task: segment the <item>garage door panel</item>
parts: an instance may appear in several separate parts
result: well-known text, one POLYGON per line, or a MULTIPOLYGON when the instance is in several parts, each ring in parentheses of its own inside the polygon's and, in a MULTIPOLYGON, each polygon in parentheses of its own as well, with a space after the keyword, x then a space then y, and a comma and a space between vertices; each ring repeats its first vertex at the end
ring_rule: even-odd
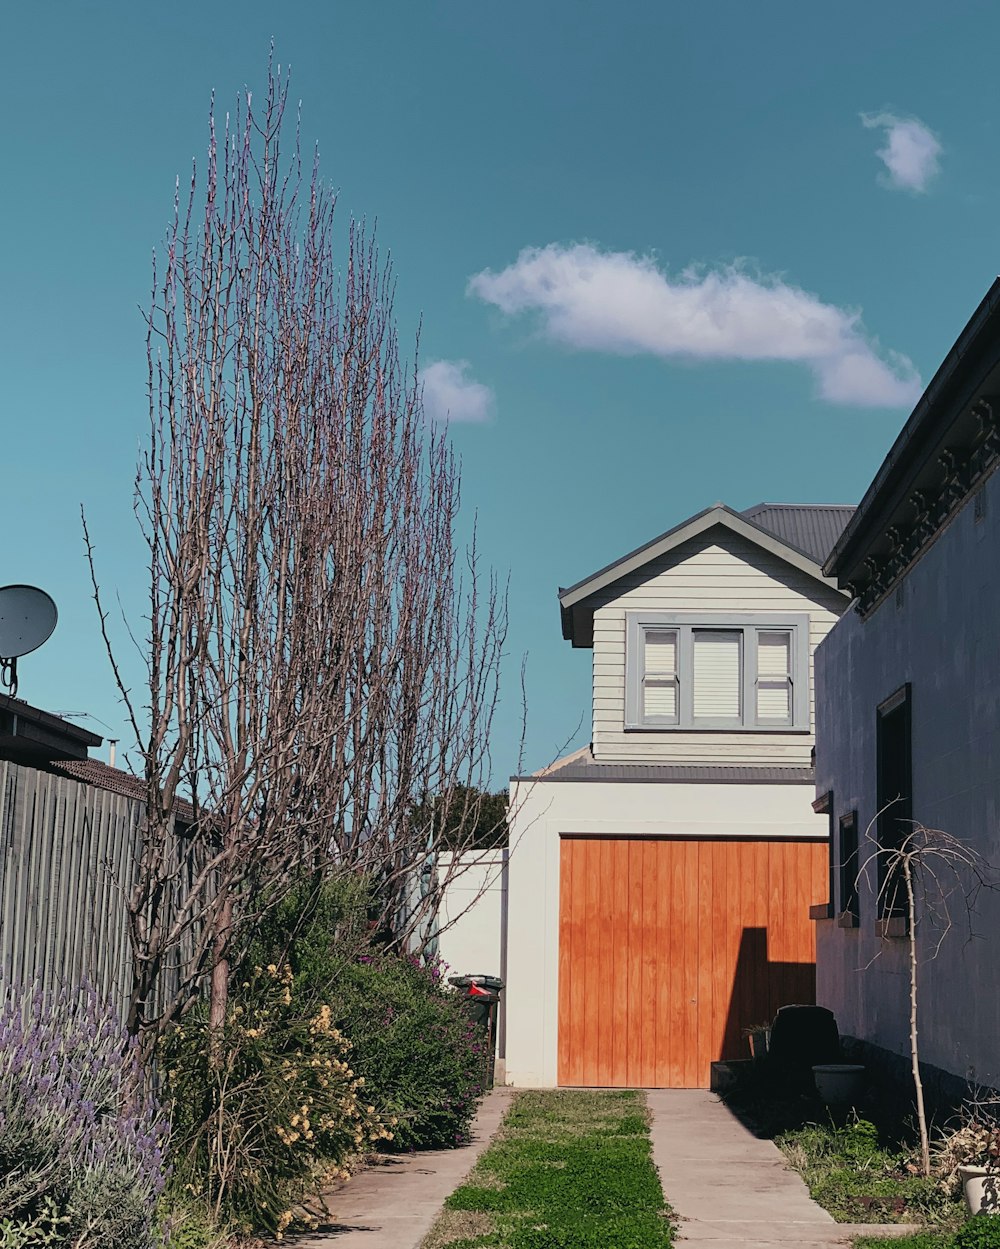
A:
POLYGON ((638 998, 650 1003, 649 1015, 652 1023, 648 1028, 633 1029, 637 1039, 634 1055, 634 1072, 639 1073, 657 1070, 658 1034, 658 997, 660 992, 657 975, 656 942, 659 931, 658 906, 659 878, 659 861, 651 844, 647 842, 634 843, 633 862, 638 861, 641 901, 641 920, 638 929, 638 949, 635 965, 639 970, 635 993, 638 998), (647 932, 654 933, 654 940, 644 940, 642 935, 647 932))
POLYGON ((826 849, 822 843, 732 839, 564 838, 562 842, 560 884, 559 1083, 571 1085, 608 1086, 706 1087, 712 1060, 744 1055, 743 1027, 770 1018, 781 1004, 814 1000, 814 931, 807 907, 825 889, 826 849))
POLYGON ((650 953, 649 961, 655 984, 655 991, 650 1000, 655 1003, 654 1012, 656 1024, 650 1047, 653 1051, 650 1066, 659 1085, 666 1085, 669 1081, 672 1047, 672 1039, 669 1024, 669 1012, 672 999, 671 969, 663 967, 658 960, 657 951, 667 948, 669 940, 668 903, 671 885, 670 864, 654 852, 651 848, 649 857, 653 864, 650 874, 655 883, 655 893, 653 907, 655 920, 654 927, 655 936, 650 953))

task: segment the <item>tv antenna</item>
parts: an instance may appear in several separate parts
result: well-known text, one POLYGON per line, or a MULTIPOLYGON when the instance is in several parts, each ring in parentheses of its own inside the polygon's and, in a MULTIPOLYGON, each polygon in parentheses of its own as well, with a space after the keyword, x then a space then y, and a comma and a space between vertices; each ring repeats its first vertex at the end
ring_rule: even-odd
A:
POLYGON ((16 697, 18 688, 17 659, 37 649, 48 640, 56 626, 58 615, 55 603, 47 593, 36 587, 20 584, 0 587, 0 687, 5 688, 11 697, 16 697))

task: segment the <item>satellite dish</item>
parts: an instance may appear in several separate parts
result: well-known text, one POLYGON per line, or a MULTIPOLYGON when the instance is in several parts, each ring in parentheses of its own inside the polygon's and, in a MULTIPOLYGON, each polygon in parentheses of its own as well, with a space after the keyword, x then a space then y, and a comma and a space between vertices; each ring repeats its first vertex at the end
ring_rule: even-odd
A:
POLYGON ((41 589, 27 585, 11 585, 0 588, 0 657, 7 659, 19 657, 37 649, 50 637, 56 626, 58 615, 56 605, 50 596, 41 589))
POLYGON ((47 593, 33 586, 16 584, 0 588, 0 682, 8 687, 12 697, 16 697, 17 685, 16 659, 38 649, 51 635, 56 626, 58 615, 55 603, 47 593))

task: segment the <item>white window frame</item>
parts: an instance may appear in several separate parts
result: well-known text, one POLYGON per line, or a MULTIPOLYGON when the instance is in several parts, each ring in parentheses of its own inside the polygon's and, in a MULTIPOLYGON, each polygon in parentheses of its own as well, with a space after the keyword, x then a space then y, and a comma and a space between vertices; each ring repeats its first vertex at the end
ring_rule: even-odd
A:
POLYGON ((807 613, 774 614, 762 612, 736 614, 645 612, 626 612, 626 656, 625 729, 632 731, 700 731, 805 733, 810 731, 809 654, 809 617, 807 613), (693 636, 698 629, 739 632, 741 636, 741 717, 737 719, 695 719, 693 712, 693 636), (785 721, 757 720, 757 633, 788 632, 790 636, 791 716, 785 721), (646 631, 677 631, 678 714, 675 718, 644 716, 644 640, 646 631))

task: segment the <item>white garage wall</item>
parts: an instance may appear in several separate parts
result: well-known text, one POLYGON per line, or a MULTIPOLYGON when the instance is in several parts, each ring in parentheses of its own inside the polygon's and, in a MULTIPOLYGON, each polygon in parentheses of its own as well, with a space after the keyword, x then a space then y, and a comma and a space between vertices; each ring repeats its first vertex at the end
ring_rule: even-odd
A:
MULTIPOLYGON (((456 874, 446 888, 440 913, 439 955, 449 967, 449 974, 478 974, 503 976, 502 929, 506 881, 504 871, 506 850, 487 851, 460 855, 454 869, 456 874)), ((442 876, 454 857, 442 855, 442 876)))
POLYGON ((812 785, 572 782, 535 780, 513 782, 511 802, 512 813, 506 989, 506 1081, 525 1088, 557 1086, 560 835, 565 833, 640 836, 774 836, 827 838, 827 819, 811 812, 812 785))

